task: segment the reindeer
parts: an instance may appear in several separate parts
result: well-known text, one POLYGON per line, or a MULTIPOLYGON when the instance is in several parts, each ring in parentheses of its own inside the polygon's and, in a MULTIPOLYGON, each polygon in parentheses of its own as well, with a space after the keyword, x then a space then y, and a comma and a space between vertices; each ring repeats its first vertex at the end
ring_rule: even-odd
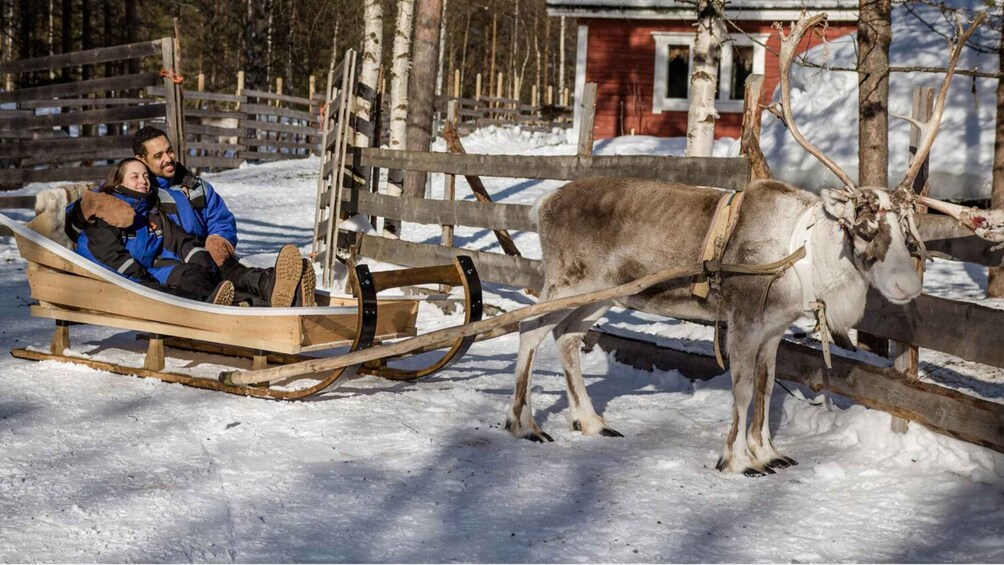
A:
MULTIPOLYGON (((685 319, 716 321, 722 313, 728 326, 727 343, 733 390, 732 422, 717 469, 756 477, 797 463, 777 450, 771 440, 768 420, 778 347, 785 330, 809 309, 825 304, 825 325, 839 344, 850 344, 846 331, 862 319, 869 283, 894 304, 907 303, 919 295, 923 287, 910 252, 927 255, 914 223, 914 195, 910 188, 935 139, 951 77, 963 45, 983 18, 978 17, 954 47, 931 119, 922 126, 922 141, 905 178, 893 192, 881 187, 857 187, 850 177, 802 136, 791 114, 789 72, 795 50, 806 31, 825 19, 825 13, 810 18, 804 12, 786 37, 781 31, 781 112, 795 140, 836 174, 845 187, 823 190, 820 196, 775 180, 755 180, 746 187, 740 217, 720 259, 724 263, 762 264, 775 261, 804 246, 807 255, 775 281, 763 276, 730 276, 721 278, 719 291, 699 300, 690 293, 690 280, 671 281, 622 300, 599 302, 521 322, 514 395, 505 426, 513 436, 542 442, 554 440, 538 426, 532 415, 530 388, 533 356, 545 335, 553 333, 563 366, 573 429, 588 435, 621 436, 595 412, 583 380, 578 353, 587 330, 614 305, 685 319), (755 401, 751 423, 746 420, 751 401, 755 401)), ((693 264, 702 255, 704 235, 723 192, 715 189, 631 178, 590 178, 574 181, 540 199, 534 207, 542 249, 544 278, 541 300, 552 300, 624 283, 669 267, 693 264)))

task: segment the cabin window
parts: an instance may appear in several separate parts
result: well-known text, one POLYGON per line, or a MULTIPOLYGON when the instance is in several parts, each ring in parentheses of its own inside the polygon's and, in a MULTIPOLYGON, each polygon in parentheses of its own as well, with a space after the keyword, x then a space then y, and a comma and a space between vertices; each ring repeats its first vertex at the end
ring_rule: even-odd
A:
MULTIPOLYGON (((674 111, 687 111, 689 107, 689 96, 690 76, 693 60, 694 32, 652 32, 656 45, 655 76, 653 103, 653 112, 674 111)), ((764 72, 765 49, 766 35, 732 35, 722 49, 719 70, 719 82, 716 107, 720 112, 741 112, 745 81, 750 74, 764 72)))

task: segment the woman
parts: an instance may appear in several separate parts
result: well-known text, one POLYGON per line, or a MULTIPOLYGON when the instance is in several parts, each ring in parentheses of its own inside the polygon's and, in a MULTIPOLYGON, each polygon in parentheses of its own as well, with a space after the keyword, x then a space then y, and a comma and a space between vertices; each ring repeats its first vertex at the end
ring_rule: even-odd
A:
MULTIPOLYGON (((130 226, 125 228, 116 227, 99 217, 86 226, 77 243, 77 253, 136 282, 177 296, 219 304, 231 305, 234 294, 234 285, 229 281, 222 281, 218 270, 210 255, 196 238, 186 233, 164 215, 160 209, 156 186, 151 186, 148 169, 143 162, 135 158, 128 158, 119 162, 110 173, 100 190, 129 204, 135 213, 130 226)), ((128 222, 115 222, 122 226, 128 222)))

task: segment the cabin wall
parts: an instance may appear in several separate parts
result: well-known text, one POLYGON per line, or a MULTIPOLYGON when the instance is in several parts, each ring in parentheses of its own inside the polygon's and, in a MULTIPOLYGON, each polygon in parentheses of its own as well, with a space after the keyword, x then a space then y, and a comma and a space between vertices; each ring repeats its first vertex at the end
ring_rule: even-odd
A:
MULTIPOLYGON (((631 134, 671 137, 685 136, 687 128, 687 111, 667 111, 652 113, 656 55, 656 44, 652 32, 694 32, 692 22, 665 20, 643 20, 580 18, 578 24, 588 26, 586 66, 586 82, 594 82, 598 84, 594 132, 594 137, 598 139, 631 134)), ((777 33, 768 22, 738 22, 738 26, 745 32, 753 34, 769 34, 765 63, 764 101, 769 100, 780 81, 777 54, 781 45, 777 33)), ((742 112, 723 112, 716 123, 715 137, 740 137, 742 112)), ((856 22, 830 22, 825 34, 827 41, 856 31, 856 22)), ((822 40, 817 34, 810 34, 800 45, 799 53, 820 44, 822 40)))

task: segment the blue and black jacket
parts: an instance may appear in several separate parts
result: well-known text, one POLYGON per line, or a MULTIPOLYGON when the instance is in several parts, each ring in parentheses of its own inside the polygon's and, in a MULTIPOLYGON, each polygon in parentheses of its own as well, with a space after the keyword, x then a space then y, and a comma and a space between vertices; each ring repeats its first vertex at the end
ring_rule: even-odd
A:
MULTIPOLYGON (((154 177, 160 197, 160 207, 167 217, 203 244, 209 235, 217 235, 227 240, 236 247, 237 242, 236 221, 222 198, 215 191, 211 184, 196 176, 177 162, 175 175, 173 179, 154 177)), ((77 199, 66 208, 65 231, 71 240, 79 243, 78 238, 88 225, 77 199)))
POLYGON ((164 214, 158 204, 158 190, 154 187, 149 193, 139 193, 123 187, 115 187, 110 194, 130 204, 136 213, 133 225, 124 229, 114 227, 100 219, 86 225, 77 242, 77 253, 133 281, 152 286, 164 286, 175 268, 185 263, 196 263, 208 269, 216 269, 214 264, 199 240, 188 234, 164 214))

